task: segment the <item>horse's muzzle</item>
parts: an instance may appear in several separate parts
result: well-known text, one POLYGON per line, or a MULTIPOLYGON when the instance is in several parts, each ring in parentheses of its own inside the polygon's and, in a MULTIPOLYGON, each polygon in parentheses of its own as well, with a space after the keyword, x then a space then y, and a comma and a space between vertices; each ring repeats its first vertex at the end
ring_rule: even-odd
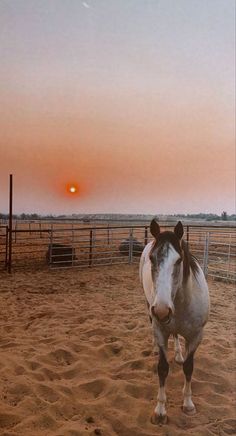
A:
POLYGON ((160 316, 160 314, 155 306, 152 306, 151 310, 152 314, 157 320, 160 324, 164 325, 168 325, 169 324, 171 320, 172 310, 169 308, 167 315, 163 316, 160 316))

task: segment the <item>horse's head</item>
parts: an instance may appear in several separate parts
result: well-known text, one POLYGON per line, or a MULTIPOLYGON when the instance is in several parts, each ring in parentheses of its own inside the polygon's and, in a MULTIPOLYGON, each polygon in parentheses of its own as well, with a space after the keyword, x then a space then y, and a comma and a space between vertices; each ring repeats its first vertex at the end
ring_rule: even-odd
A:
POLYGON ((183 253, 181 245, 182 236, 184 232, 182 223, 179 221, 175 227, 174 232, 168 231, 160 232, 159 224, 153 219, 150 226, 151 233, 155 239, 150 255, 150 257, 152 268, 152 277, 155 296, 151 310, 153 316, 157 318, 162 324, 169 323, 171 316, 174 312, 174 302, 177 291, 181 285, 183 278, 183 253))

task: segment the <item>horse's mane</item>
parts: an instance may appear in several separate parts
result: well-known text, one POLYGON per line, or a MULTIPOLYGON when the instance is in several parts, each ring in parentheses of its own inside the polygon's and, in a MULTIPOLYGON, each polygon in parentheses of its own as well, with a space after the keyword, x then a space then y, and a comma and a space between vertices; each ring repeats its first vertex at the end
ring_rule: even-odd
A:
POLYGON ((197 260, 191 253, 189 250, 188 245, 186 242, 187 241, 182 240, 181 245, 182 249, 184 253, 183 266, 183 280, 185 284, 190 274, 190 271, 191 269, 194 275, 195 277, 199 269, 199 266, 197 260))

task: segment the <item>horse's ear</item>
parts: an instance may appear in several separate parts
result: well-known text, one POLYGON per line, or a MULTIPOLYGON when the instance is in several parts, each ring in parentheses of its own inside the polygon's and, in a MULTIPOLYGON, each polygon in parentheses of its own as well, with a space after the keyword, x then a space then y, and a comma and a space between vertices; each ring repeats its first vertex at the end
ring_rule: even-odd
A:
POLYGON ((180 241, 183 236, 184 232, 183 226, 181 221, 179 221, 175 227, 174 230, 175 235, 177 236, 180 241))
POLYGON ((160 233, 160 227, 156 220, 154 218, 151 222, 150 226, 150 230, 153 237, 154 236, 155 239, 157 239, 160 233))

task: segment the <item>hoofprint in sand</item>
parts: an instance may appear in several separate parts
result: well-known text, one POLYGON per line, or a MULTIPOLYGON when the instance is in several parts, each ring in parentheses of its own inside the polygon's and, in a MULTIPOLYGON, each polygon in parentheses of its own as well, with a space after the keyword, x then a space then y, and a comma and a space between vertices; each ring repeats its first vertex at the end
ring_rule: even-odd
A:
POLYGON ((0 434, 6 436, 21 435, 28 436, 47 435, 64 436, 80 435, 129 436, 174 435, 224 435, 235 434, 236 423, 235 414, 235 354, 234 341, 235 331, 234 314, 235 289, 233 285, 216 282, 208 282, 211 298, 211 311, 203 341, 196 354, 192 388, 197 415, 187 416, 181 411, 183 378, 182 368, 174 362, 173 341, 170 341, 169 359, 170 371, 166 388, 168 400, 169 421, 167 425, 155 426, 150 421, 158 390, 157 369, 157 358, 152 352, 152 334, 143 293, 139 282, 137 264, 77 270, 16 272, 10 277, 2 272, 0 276, 1 319, 0 324, 0 434))

